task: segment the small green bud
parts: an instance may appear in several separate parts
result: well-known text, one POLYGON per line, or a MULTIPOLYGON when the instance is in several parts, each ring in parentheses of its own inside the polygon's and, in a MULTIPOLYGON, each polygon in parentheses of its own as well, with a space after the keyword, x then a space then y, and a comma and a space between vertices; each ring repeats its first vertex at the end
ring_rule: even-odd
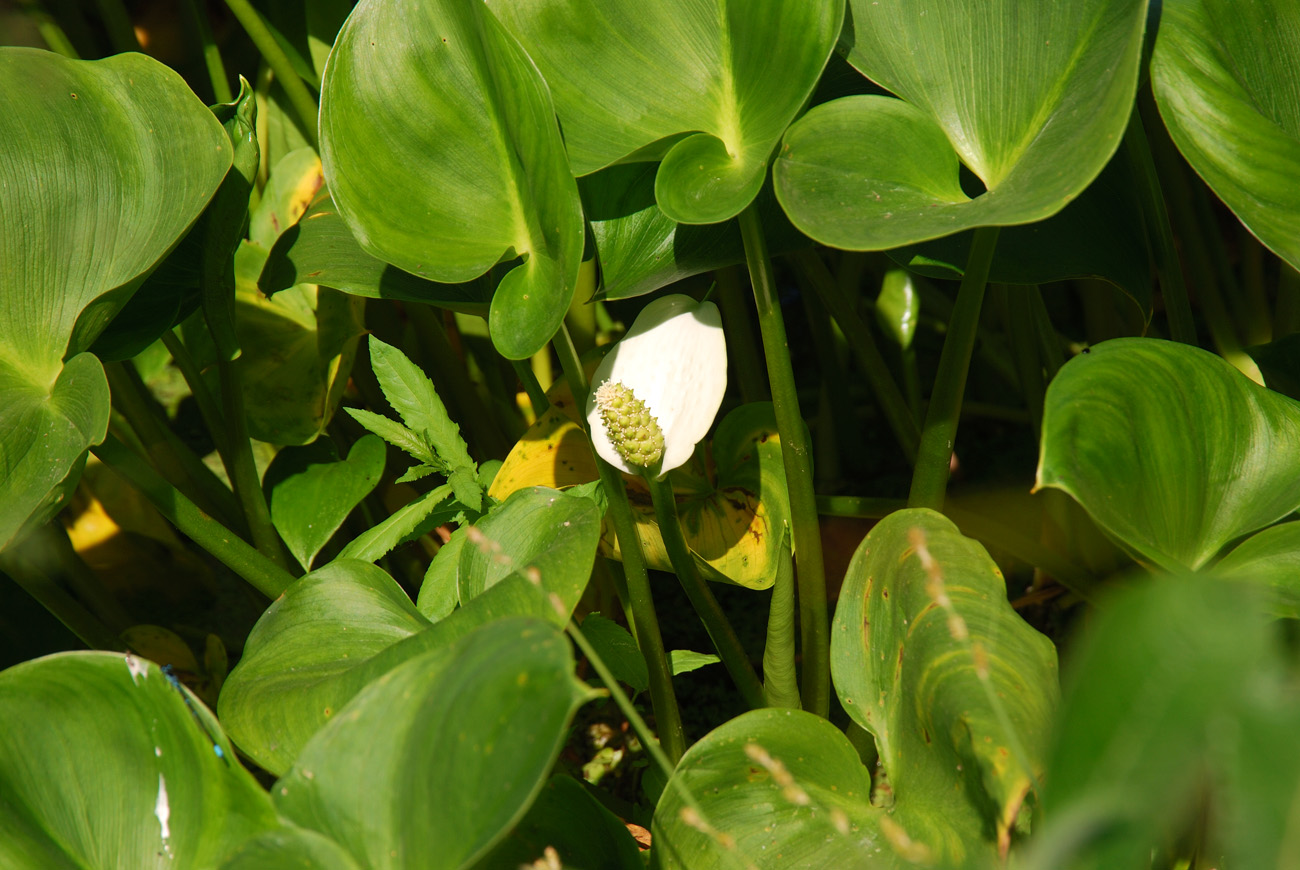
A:
POLYGON ((642 401, 636 398, 631 389, 620 383, 607 381, 596 390, 594 398, 610 440, 621 457, 631 466, 652 467, 661 460, 664 449, 664 435, 656 419, 642 401))

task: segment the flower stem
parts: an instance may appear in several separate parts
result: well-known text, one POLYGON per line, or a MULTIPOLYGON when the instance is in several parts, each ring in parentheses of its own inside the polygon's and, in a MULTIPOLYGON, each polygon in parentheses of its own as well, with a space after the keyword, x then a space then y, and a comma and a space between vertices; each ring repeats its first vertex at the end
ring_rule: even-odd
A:
POLYGON ((765 706, 763 688, 743 647, 713 594, 700 574, 680 527, 675 496, 668 475, 659 480, 649 473, 644 476, 648 483, 658 525, 673 568, 693 607, 703 623, 721 659, 748 706, 753 710, 765 706))
POLYGON ((970 361, 975 343, 986 282, 999 231, 999 227, 981 227, 975 231, 965 275, 960 285, 942 352, 919 446, 908 503, 909 507, 926 507, 942 511, 949 476, 952 453, 970 361))
POLYGON ((756 205, 752 204, 740 215, 739 222, 756 304, 789 493, 797 568, 803 659, 802 690, 804 709, 821 716, 828 717, 830 692, 829 635, 824 568, 811 465, 809 437, 799 406, 782 313, 777 298, 772 268, 756 205))
MULTIPOLYGON (((608 499, 608 516, 614 528, 622 555, 630 605, 633 613, 636 639, 647 664, 649 674, 651 702, 664 751, 674 766, 685 752, 685 740, 677 699, 672 687, 671 670, 664 647, 651 592, 648 573, 624 483, 618 471, 592 452, 608 499)), ((572 390, 576 407, 584 409, 589 386, 575 348, 566 328, 562 326, 553 342, 566 377, 572 390)))
POLYGON ((216 104, 229 103, 233 101, 233 96, 219 48, 215 41, 207 15, 206 5, 201 9, 197 0, 183 0, 182 11, 189 23, 194 37, 200 44, 209 78, 211 82, 216 104))
POLYGON ((164 481, 149 465, 114 437, 110 436, 91 450, 106 466, 140 491, 178 529, 269 598, 276 598, 294 580, 293 576, 202 511, 191 501, 164 481))

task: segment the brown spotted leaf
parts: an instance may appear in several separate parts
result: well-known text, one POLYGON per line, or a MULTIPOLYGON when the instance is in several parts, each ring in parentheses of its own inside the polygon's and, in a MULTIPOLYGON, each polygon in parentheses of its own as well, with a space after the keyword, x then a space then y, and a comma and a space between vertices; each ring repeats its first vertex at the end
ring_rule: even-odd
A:
POLYGON ((982 865, 1007 846, 1011 826, 1034 778, 1041 775, 1045 740, 1058 697, 1056 648, 1021 619, 1007 603, 1003 576, 983 548, 935 511, 917 509, 895 512, 881 521, 861 543, 847 572, 836 613, 832 643, 832 669, 839 698, 854 720, 875 736, 882 766, 885 800, 893 802, 894 819, 910 837, 943 863, 982 865))

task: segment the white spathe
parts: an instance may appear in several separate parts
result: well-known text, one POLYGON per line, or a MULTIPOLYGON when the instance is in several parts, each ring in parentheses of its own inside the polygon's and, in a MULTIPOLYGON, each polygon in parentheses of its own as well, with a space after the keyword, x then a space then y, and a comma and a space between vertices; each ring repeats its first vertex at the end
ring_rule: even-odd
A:
POLYGON ((612 444, 594 398, 595 392, 605 382, 621 382, 645 403, 663 431, 665 445, 659 476, 685 463, 711 426, 721 405, 727 382, 727 363, 725 339, 718 308, 711 302, 700 303, 685 295, 675 294, 656 299, 644 308, 625 337, 606 356, 594 373, 586 410, 592 441, 598 455, 617 468, 632 474, 644 471, 625 462, 612 444))

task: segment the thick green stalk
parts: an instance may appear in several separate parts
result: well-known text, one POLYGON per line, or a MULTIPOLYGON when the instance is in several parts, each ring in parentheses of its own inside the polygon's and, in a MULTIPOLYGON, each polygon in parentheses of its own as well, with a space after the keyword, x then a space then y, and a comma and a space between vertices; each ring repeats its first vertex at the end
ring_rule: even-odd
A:
POLYGON ((26 553, 23 542, 0 553, 0 575, 8 576, 79 639, 90 649, 122 651, 125 647, 118 634, 111 630, 82 604, 67 592, 60 584, 26 553))
POLYGON ((283 87, 290 102, 302 125, 305 138, 313 148, 318 148, 318 106, 307 87, 295 71, 289 58, 257 11, 248 0, 226 0, 226 4, 244 29, 283 87))
POLYGON ((220 409, 202 377, 200 370, 182 340, 171 330, 165 330, 162 335, 163 343, 188 386, 220 457, 228 477, 233 479, 229 445, 229 437, 220 409))
POLYGON ((34 5, 25 13, 35 24, 37 31, 50 51, 54 52, 70 59, 80 59, 80 55, 59 23, 46 11, 42 8, 34 5))
POLYGON ((763 376, 763 362, 756 343, 752 321, 749 315, 750 309, 740 282, 738 267, 727 267, 714 272, 719 289, 718 303, 723 319, 727 340, 727 350, 732 363, 729 368, 729 374, 738 383, 743 402, 748 403, 770 400, 768 385, 763 376))
POLYGON ((649 487, 657 521, 672 566, 693 607, 703 623, 725 667, 750 708, 756 709, 765 706, 763 688, 743 647, 713 594, 699 572, 681 529, 673 490, 667 475, 658 480, 650 473, 645 475, 649 487))
MULTIPOLYGON (((619 472, 597 455, 596 462, 603 488, 608 498, 608 517, 612 524, 620 547, 637 642, 646 661, 649 674, 651 701, 664 750, 674 766, 685 752, 685 739, 677 699, 672 687, 672 673, 664 647, 651 592, 648 573, 624 483, 619 472)), ((579 409, 585 408, 588 384, 575 348, 566 328, 562 326, 553 342, 579 409)))
POLYGON ((600 655, 582 633, 580 628, 571 619, 565 628, 575 644, 591 664, 626 718, 654 761, 660 768, 666 780, 670 779, 680 757, 672 760, 661 748, 647 724, 637 711, 600 655))
POLYGON ((110 434, 101 445, 92 448, 92 452, 109 468, 137 489, 178 529, 269 598, 276 598, 295 578, 200 509, 191 501, 161 478, 149 465, 110 434))
POLYGON ((920 435, 915 418, 877 346, 872 332, 857 314, 848 298, 843 296, 828 268, 815 251, 808 249, 793 254, 792 258, 803 276, 816 293, 845 334, 899 444, 910 462, 915 461, 920 435))
POLYGON ((596 338, 598 330, 597 317, 597 304, 593 299, 596 288, 596 262, 594 257, 581 263, 576 289, 564 321, 580 357, 596 346, 596 338))
POLYGON ((1195 345, 1197 340, 1195 325, 1166 207, 1154 162, 1138 108, 1134 106, 1121 146, 1134 178, 1146 225, 1147 235, 1165 303, 1171 338, 1180 342, 1195 345))
POLYGON ((140 52, 141 48, 129 15, 122 0, 96 0, 96 6, 115 53, 140 52))
POLYGON ((195 39, 200 44, 216 103, 229 103, 234 100, 219 48, 216 43, 207 17, 206 4, 201 9, 198 0, 183 0, 183 9, 195 39))
POLYGON ((829 634, 824 566, 812 471, 808 431, 801 415, 785 329, 763 231, 755 203, 740 214, 739 222, 757 308, 789 494, 798 580, 803 658, 802 691, 804 709, 824 717, 828 716, 830 695, 829 634))
POLYGON ((289 570, 290 564, 279 535, 274 527, 253 456, 245 415, 240 359, 226 360, 219 358, 217 362, 223 403, 223 415, 229 435, 228 445, 231 453, 231 482, 249 528, 253 542, 260 551, 282 569, 289 570))
POLYGON ((162 412, 141 380, 133 364, 129 362, 116 362, 105 365, 114 404, 126 419, 150 459, 166 479, 211 514, 227 522, 232 522, 239 518, 239 507, 233 495, 200 459, 179 439, 162 418, 162 412))
POLYGON ((511 362, 530 401, 535 419, 540 418, 551 405, 531 365, 526 364, 522 361, 515 360, 511 362))
POLYGON ((950 471, 950 465, 969 366, 975 343, 986 282, 999 231, 999 227, 982 227, 975 231, 965 274, 959 288, 928 407, 908 501, 909 506, 942 510, 950 471))

